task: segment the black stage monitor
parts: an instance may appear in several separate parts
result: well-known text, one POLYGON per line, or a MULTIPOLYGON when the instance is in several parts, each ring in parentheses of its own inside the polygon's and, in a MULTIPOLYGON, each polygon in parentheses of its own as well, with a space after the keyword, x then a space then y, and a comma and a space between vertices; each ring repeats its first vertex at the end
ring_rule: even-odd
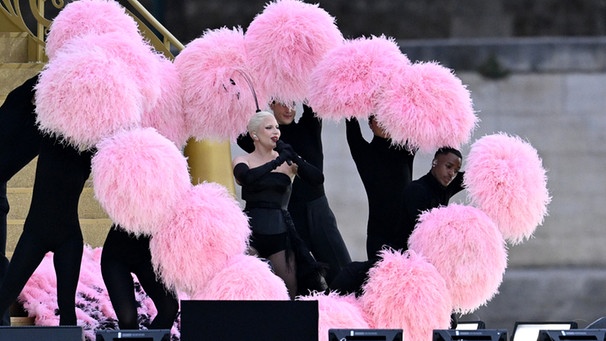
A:
POLYGON ((472 330, 485 329, 485 323, 482 321, 479 320, 475 321, 458 321, 455 329, 460 330, 472 330))
POLYGON ((78 326, 2 326, 0 329, 0 341, 79 341, 84 341, 84 336, 83 329, 78 326))
POLYGON ((446 329, 441 330, 433 330, 433 341, 507 341, 507 330, 503 329, 488 329, 468 330, 446 329))
POLYGON ((536 341, 538 337, 540 330, 564 330, 577 329, 578 327, 577 323, 573 321, 516 321, 514 327, 513 332, 511 337, 511 341, 536 341))
POLYGON ((604 341, 606 329, 572 329, 568 330, 540 330, 538 336, 537 341, 604 341))
POLYGON ((403 341, 403 329, 329 329, 328 336, 329 334, 329 341, 352 341, 356 340, 361 341, 403 341))
POLYGON ((219 340, 224 341, 260 340, 267 341, 318 341, 318 322, 319 318, 318 301, 258 301, 236 300, 182 300, 181 305, 181 341, 219 340))
POLYGON ((171 337, 170 330, 166 329, 158 329, 156 330, 98 330, 96 333, 96 341, 117 341, 121 340, 130 341, 170 341, 171 337))

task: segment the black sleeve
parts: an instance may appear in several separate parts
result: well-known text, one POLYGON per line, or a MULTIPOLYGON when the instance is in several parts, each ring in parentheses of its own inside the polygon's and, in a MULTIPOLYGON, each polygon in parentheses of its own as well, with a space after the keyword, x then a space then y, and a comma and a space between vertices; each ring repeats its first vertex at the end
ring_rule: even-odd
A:
POLYGON ((449 185, 448 188, 449 193, 450 191, 451 196, 453 196, 464 189, 464 171, 460 171, 449 185))
POLYGON ((364 138, 362 134, 358 120, 355 118, 351 118, 346 120, 346 136, 351 155, 356 160, 364 151, 364 146, 368 144, 364 138))
POLYGON ((248 133, 238 136, 238 137, 236 142, 240 148, 248 153, 250 153, 255 150, 254 144, 252 139, 248 133))
POLYGON ((285 161, 279 157, 265 164, 251 169, 244 163, 239 163, 235 165, 233 170, 234 176, 240 185, 249 185, 253 183, 259 179, 259 178, 275 169, 285 161))
POLYGON ((298 167, 297 171, 297 175, 304 181, 312 185, 320 185, 324 183, 324 176, 322 172, 317 168, 303 159, 297 156, 294 161, 298 167))
POLYGON ((322 123, 321 119, 317 117, 312 108, 305 104, 303 104, 303 112, 301 117, 298 122, 298 124, 306 126, 308 130, 309 129, 314 130, 321 129, 322 123))
POLYGON ((407 186, 404 192, 404 208, 406 212, 406 216, 408 217, 408 223, 410 228, 413 228, 416 224, 421 213, 428 210, 432 208, 431 199, 426 190, 424 190, 422 186, 417 184, 413 181, 412 183, 407 186))

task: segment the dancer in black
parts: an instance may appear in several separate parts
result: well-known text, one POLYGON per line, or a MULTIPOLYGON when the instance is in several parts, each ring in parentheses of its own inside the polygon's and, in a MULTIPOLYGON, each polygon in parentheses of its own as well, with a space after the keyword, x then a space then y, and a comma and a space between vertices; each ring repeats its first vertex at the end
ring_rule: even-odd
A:
MULTIPOLYGON (((0 184, 0 283, 4 276, 8 267, 9 262, 8 258, 6 254, 7 232, 7 217, 9 209, 9 205, 7 197, 7 193, 6 182, 0 184)), ((10 311, 6 311, 1 319, 0 325, 10 325, 10 311)))
POLYGON ((388 245, 395 249, 407 249, 408 239, 417 224, 419 215, 423 212, 441 206, 447 206, 451 197, 463 190, 464 172, 460 171, 462 160, 462 155, 459 150, 448 147, 444 147, 437 150, 434 157, 430 171, 422 177, 410 183, 405 189, 403 199, 403 205, 404 211, 402 224, 394 239, 388 245))
POLYGON ((84 185, 90 174, 91 151, 79 152, 69 146, 63 144, 56 138, 41 135, 36 126, 33 99, 38 76, 35 76, 10 93, 0 111, 0 142, 3 146, 0 150, 0 182, 5 183, 14 175, 38 155, 32 199, 23 230, 15 249, 0 289, 0 312, 6 314, 11 304, 15 301, 28 280, 42 260, 46 253, 50 251, 54 252, 54 263, 57 279, 57 294, 61 325, 76 325, 75 299, 83 248, 83 240, 78 218, 78 201, 84 185))
MULTIPOLYGON (((13 176, 30 162, 38 155, 42 136, 38 130, 35 122, 34 87, 38 80, 38 74, 12 90, 8 95, 0 108, 0 154, 0 284, 5 275, 9 264, 6 252, 7 230, 7 217, 10 207, 7 196, 7 183, 13 176)), ((10 314, 7 309, 2 316, 1 325, 10 325, 10 314)))
POLYGON ((135 289, 132 274, 136 275, 138 280, 145 292, 154 303, 157 313, 147 329, 171 329, 177 316, 179 307, 178 299, 175 293, 168 290, 162 282, 156 275, 153 268, 149 246, 150 237, 146 236, 137 237, 129 233, 117 225, 113 225, 108 233, 102 250, 101 267, 103 279, 118 319, 119 329, 139 329, 139 325, 137 308, 138 304, 135 295, 135 289))
POLYGON ((61 325, 76 325, 75 298, 83 250, 83 239, 78 218, 78 202, 84 185, 90 174, 92 151, 80 152, 52 137, 44 136, 40 144, 40 149, 37 162, 33 194, 29 212, 26 218, 23 231, 17 244, 0 290, 0 311, 5 312, 16 299, 30 277, 44 258, 45 254, 50 251, 54 252, 53 260, 57 279, 57 294, 61 325))
MULTIPOLYGON (((408 239, 416 224, 419 216, 422 212, 436 207, 448 205, 450 198, 463 189, 463 174, 460 170, 462 162, 461 153, 456 149, 446 147, 436 150, 430 171, 422 177, 410 183, 403 192, 403 213, 401 222, 397 225, 397 229, 394 239, 387 242, 385 246, 397 250, 406 250, 408 239)), ((368 276, 368 270, 373 267, 377 259, 364 262, 353 262, 345 268, 330 285, 330 289, 345 294, 354 293, 358 295, 362 294, 361 289, 368 276)))
POLYGON ((252 229, 251 246, 260 257, 268 259, 276 275, 283 279, 292 299, 299 294, 307 294, 307 290, 322 290, 326 289, 318 275, 315 261, 299 237, 290 218, 287 208, 291 192, 292 181, 297 174, 302 180, 315 184, 321 184, 324 180, 323 174, 316 168, 297 155, 291 146, 279 141, 280 133, 278 123, 272 113, 262 111, 256 113, 249 122, 248 131, 253 141, 254 150, 248 154, 234 159, 234 175, 237 181, 242 187, 242 197, 246 202, 245 211, 250 218, 250 225, 252 229))
MULTIPOLYGON (((326 280, 330 282, 339 272, 341 268, 351 262, 349 253, 337 225, 336 219, 329 205, 323 184, 314 184, 295 178, 292 187, 292 193, 288 208, 296 229, 300 236, 318 261, 328 265, 326 280)), ((288 106, 278 102, 272 102, 270 106, 278 122, 281 133, 281 139, 292 147, 305 160, 322 172, 324 159, 321 135, 322 129, 322 122, 315 114, 309 106, 304 105, 302 117, 296 123, 294 105, 288 106)), ((253 149, 252 140, 246 135, 238 139, 238 145, 244 150, 250 153, 253 149)))
POLYGON ((401 212, 403 193, 404 189, 412 180, 413 163, 416 151, 410 151, 402 147, 392 146, 391 141, 385 131, 379 127, 374 117, 369 117, 369 125, 373 134, 372 142, 367 142, 363 136, 357 119, 353 118, 346 121, 346 135, 351 154, 365 189, 368 201, 368 215, 366 248, 368 261, 374 259, 385 244, 388 244, 396 238, 399 231, 398 225, 402 219, 401 212))

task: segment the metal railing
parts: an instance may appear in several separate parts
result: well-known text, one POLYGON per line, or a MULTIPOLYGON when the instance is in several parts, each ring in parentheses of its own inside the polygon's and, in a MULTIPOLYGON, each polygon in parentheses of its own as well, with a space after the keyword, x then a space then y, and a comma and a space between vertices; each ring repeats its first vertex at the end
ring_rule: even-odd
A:
MULTIPOLYGON (((29 11, 26 13, 31 16, 35 21, 35 29, 30 28, 24 17, 20 2, 19 0, 0 0, 0 32, 24 32, 28 33, 30 40, 28 55, 31 62, 45 62, 47 58, 44 52, 45 40, 47 34, 52 23, 52 18, 47 18, 45 7, 48 0, 29 0, 29 11)), ((129 9, 126 11, 135 19, 143 36, 160 52, 164 53, 166 57, 173 59, 176 52, 183 49, 184 45, 173 35, 137 0, 126 0, 135 13, 129 9)), ((50 2, 55 9, 60 10, 65 7, 65 0, 50 0, 50 2)))

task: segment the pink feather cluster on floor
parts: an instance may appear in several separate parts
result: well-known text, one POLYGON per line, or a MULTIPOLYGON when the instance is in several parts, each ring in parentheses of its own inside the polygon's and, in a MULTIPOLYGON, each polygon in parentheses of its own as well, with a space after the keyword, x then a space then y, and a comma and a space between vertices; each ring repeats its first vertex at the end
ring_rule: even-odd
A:
MULTIPOLYGON (((101 248, 95 248, 85 245, 76 297, 76 313, 79 325, 83 328, 85 339, 92 341, 96 339, 95 332, 100 329, 117 329, 118 325, 114 311, 102 279, 100 267, 101 248)), ((36 325, 45 326, 55 326, 59 324, 58 308, 57 304, 55 271, 53 264, 53 253, 49 252, 28 281, 19 297, 20 301, 30 317, 34 317, 36 325)), ((134 277, 137 299, 140 304, 138 311, 141 328, 145 328, 157 312, 151 300, 142 289, 135 276, 134 277)), ((173 328, 173 333, 177 336, 179 335, 177 321, 173 328)))
MULTIPOLYGON (((295 0, 272 0, 253 20, 245 33, 241 28, 209 30, 186 46, 174 63, 153 52, 139 34, 132 20, 114 0, 82 0, 69 3, 54 21, 49 38, 49 63, 42 72, 36 95, 38 121, 43 131, 60 136, 79 149, 97 148, 92 167, 95 194, 111 219, 133 234, 152 236, 150 247, 156 272, 169 287, 189 298, 236 300, 289 300, 286 287, 265 261, 247 254, 250 231, 247 218, 226 188, 215 183, 190 184, 186 160, 180 151, 188 137, 234 139, 243 132, 258 103, 264 108, 270 100, 306 102, 313 107, 319 117, 332 120, 373 115, 391 135, 394 143, 429 151, 445 145, 456 147, 468 142, 478 122, 469 92, 452 71, 434 62, 410 62, 391 37, 344 39, 335 24, 336 20, 320 7, 295 0)), ((343 296, 338 293, 311 293, 297 299, 319 301, 319 340, 326 340, 329 328, 403 328, 408 341, 427 341, 433 329, 449 328, 451 312, 472 312, 495 296, 507 264, 506 242, 517 243, 530 237, 547 212, 549 197, 541 161, 533 147, 515 137, 498 134, 482 138, 471 146, 465 180, 472 204, 443 206, 424 213, 410 239, 408 252, 385 250, 380 261, 373 267, 361 297, 343 296)), ((114 318, 98 269, 88 267, 98 263, 99 251, 87 249, 79 288, 93 303, 98 315, 92 316, 79 312, 78 320, 90 333, 114 318)), ((46 258, 21 295, 21 301, 38 324, 56 324, 53 273, 46 258)), ((152 314, 152 305, 145 299, 142 308, 152 314)))

